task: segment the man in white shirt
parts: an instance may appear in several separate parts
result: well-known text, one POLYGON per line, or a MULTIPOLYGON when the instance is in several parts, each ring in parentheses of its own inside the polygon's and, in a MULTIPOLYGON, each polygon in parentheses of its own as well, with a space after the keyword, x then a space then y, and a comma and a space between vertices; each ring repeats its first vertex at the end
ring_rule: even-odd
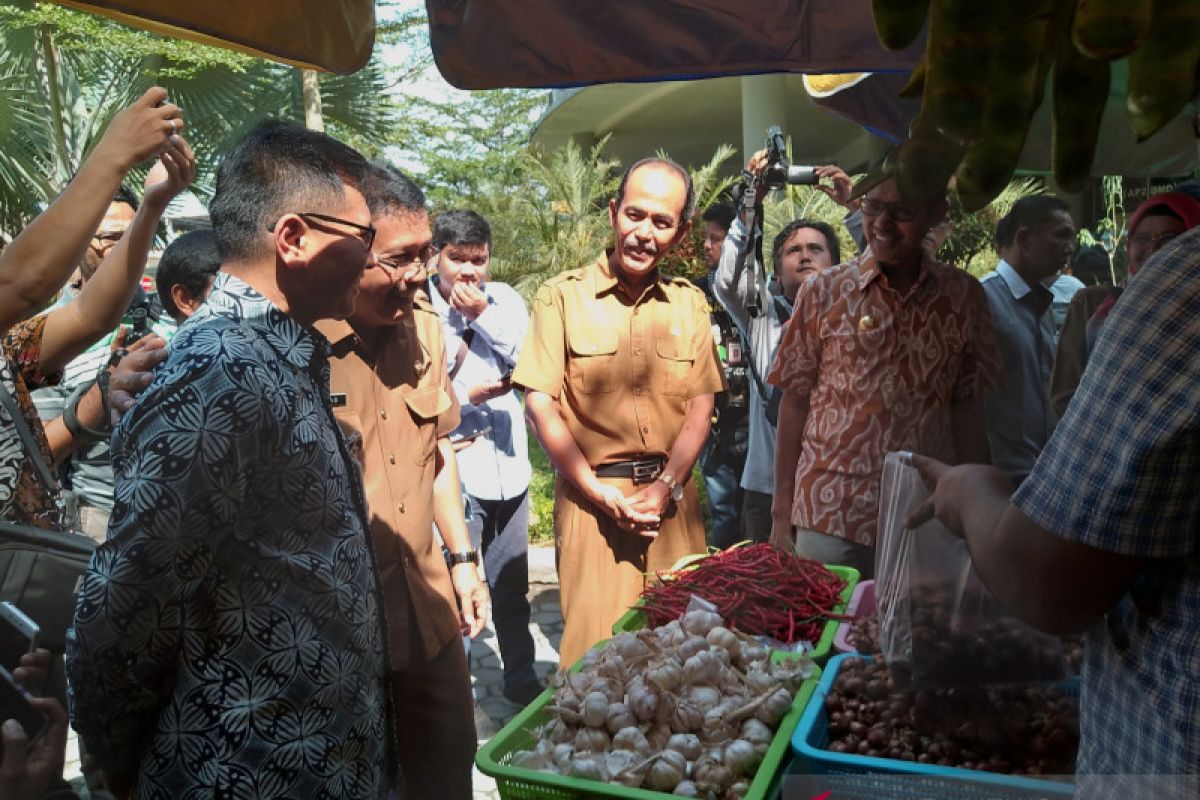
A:
POLYGON ((442 321, 452 384, 461 407, 461 424, 453 433, 461 479, 467 499, 467 521, 474 545, 480 549, 493 603, 493 614, 504 672, 503 696, 515 703, 526 706, 543 688, 533 668, 535 649, 529 630, 531 611, 528 599, 528 489, 531 473, 523 408, 509 380, 530 321, 524 300, 507 284, 487 281, 491 247, 491 229, 486 219, 471 210, 443 212, 434 222, 433 237, 437 274, 430 278, 429 295, 442 321))

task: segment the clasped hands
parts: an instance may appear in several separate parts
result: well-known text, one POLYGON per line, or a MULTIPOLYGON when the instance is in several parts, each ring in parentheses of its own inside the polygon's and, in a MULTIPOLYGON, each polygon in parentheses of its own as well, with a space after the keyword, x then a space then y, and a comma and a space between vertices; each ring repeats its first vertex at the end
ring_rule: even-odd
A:
POLYGON ((620 528, 651 539, 656 538, 670 500, 670 489, 664 482, 656 480, 644 486, 632 495, 626 495, 618 486, 602 483, 597 479, 592 501, 614 520, 620 528))

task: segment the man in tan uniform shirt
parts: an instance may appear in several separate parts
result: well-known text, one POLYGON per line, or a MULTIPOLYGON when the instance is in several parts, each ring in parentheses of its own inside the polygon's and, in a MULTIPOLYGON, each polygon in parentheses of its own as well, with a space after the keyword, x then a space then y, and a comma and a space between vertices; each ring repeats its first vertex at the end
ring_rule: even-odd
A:
POLYGON ((513 383, 527 388, 526 415, 558 471, 554 523, 564 629, 560 650, 560 668, 570 667, 593 644, 611 635, 611 625, 638 599, 647 572, 667 568, 684 555, 705 550, 705 532, 691 471, 709 432, 715 392, 724 390, 724 380, 713 341, 704 293, 687 281, 659 274, 658 262, 688 231, 694 207, 690 176, 674 162, 648 158, 627 170, 609 210, 615 237, 614 248, 586 267, 554 277, 541 288, 534 304, 531 327, 513 376, 513 383))
POLYGON ((459 424, 459 408, 449 381, 441 322, 422 289, 424 264, 430 253, 431 233, 420 189, 391 168, 377 167, 363 189, 377 230, 373 261, 362 277, 355 314, 347 321, 324 321, 317 326, 331 343, 333 409, 351 448, 361 460, 389 640, 390 696, 396 722, 403 796, 413 798, 469 798, 476 738, 469 670, 460 636, 464 626, 473 637, 483 628, 488 612, 488 592, 478 573, 478 555, 471 549, 455 458, 448 436, 459 424), (435 522, 456 564, 449 570, 432 530, 435 522))

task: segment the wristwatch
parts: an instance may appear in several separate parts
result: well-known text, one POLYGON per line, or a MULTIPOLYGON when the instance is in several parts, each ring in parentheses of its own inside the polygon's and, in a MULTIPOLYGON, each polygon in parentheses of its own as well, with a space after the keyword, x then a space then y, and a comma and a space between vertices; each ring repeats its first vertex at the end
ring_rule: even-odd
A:
POLYGON ((479 554, 477 550, 472 549, 464 552, 452 553, 449 556, 449 565, 452 567, 462 564, 468 563, 478 565, 479 563, 479 554))
POLYGON ((683 485, 676 481, 674 477, 664 470, 655 479, 665 484, 668 488, 670 492, 670 496, 673 501, 678 502, 683 498, 683 485))

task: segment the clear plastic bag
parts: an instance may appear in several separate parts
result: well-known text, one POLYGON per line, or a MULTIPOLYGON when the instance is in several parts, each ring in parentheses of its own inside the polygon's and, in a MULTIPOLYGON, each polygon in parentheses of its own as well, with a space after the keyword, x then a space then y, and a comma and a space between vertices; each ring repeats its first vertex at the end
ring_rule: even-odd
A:
POLYGON ((1060 638, 1034 630, 1001 605, 976 575, 965 543, 934 519, 910 530, 905 523, 908 516, 930 495, 905 453, 892 452, 886 457, 881 482, 879 538, 876 553, 876 612, 879 623, 880 648, 895 681, 902 685, 945 686, 1061 681, 1068 673, 1060 638))

